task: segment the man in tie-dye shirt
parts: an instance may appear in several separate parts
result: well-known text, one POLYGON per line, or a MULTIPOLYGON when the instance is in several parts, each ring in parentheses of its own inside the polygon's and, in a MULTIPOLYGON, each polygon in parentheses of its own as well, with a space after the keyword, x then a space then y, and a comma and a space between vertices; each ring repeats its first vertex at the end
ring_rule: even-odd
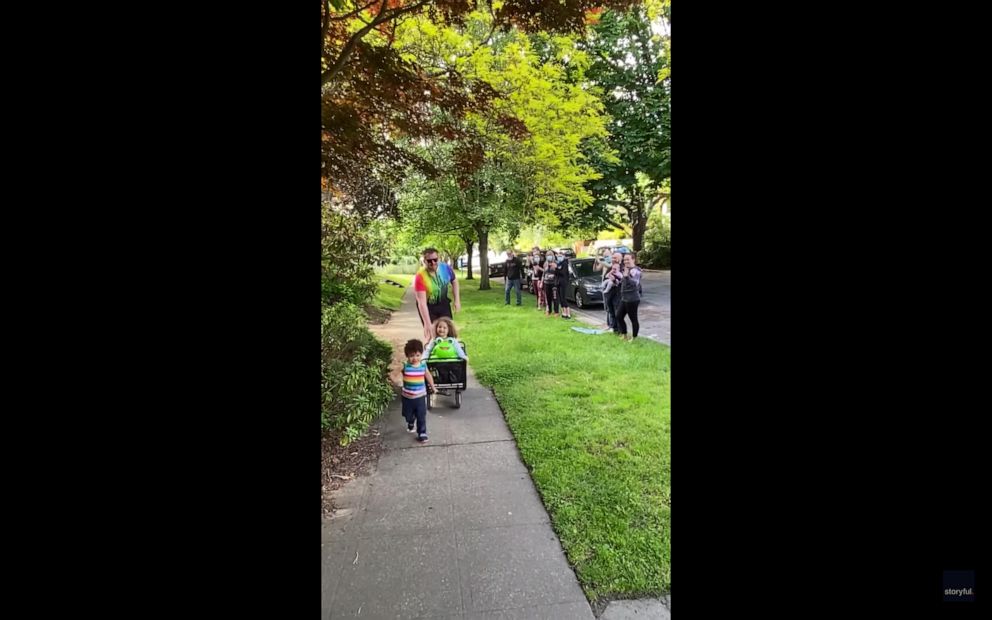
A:
POLYGON ((439 252, 434 248, 427 248, 423 253, 425 266, 419 270, 414 279, 414 287, 419 314, 424 330, 424 337, 427 342, 435 337, 431 326, 438 318, 445 317, 453 318, 451 304, 447 294, 449 284, 454 294, 454 311, 461 311, 460 297, 457 280, 453 271, 448 264, 439 262, 439 252))

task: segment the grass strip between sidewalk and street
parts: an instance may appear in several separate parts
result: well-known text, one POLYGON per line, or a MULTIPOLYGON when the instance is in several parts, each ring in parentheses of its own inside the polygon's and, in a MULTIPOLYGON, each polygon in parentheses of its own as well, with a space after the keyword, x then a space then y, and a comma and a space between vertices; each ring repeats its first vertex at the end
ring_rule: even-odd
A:
POLYGON ((463 311, 454 315, 461 337, 472 350, 471 364, 480 382, 493 389, 552 520, 553 525, 589 599, 657 596, 670 592, 671 537, 670 518, 670 347, 645 338, 626 343, 612 334, 590 335, 571 330, 572 326, 589 327, 579 321, 550 317, 537 310, 535 296, 524 293, 524 306, 505 306, 501 280, 493 280, 493 291, 479 291, 477 281, 460 281, 463 311))
POLYGON ((373 303, 376 307, 394 311, 400 308, 402 296, 412 281, 413 275, 397 274, 377 274, 376 279, 378 287, 373 303), (403 288, 398 287, 393 284, 385 282, 387 279, 403 285, 403 288))

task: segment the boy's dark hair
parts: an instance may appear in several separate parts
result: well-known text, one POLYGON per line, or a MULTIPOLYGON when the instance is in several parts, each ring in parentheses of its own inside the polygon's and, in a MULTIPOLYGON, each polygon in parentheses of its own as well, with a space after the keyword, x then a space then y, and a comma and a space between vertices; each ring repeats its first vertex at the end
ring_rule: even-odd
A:
POLYGON ((430 247, 428 248, 427 248, 422 252, 422 256, 425 257, 430 254, 440 254, 436 248, 430 247))
POLYGON ((416 339, 410 339, 405 345, 404 350, 404 354, 408 357, 414 353, 423 353, 423 344, 420 340, 416 339))

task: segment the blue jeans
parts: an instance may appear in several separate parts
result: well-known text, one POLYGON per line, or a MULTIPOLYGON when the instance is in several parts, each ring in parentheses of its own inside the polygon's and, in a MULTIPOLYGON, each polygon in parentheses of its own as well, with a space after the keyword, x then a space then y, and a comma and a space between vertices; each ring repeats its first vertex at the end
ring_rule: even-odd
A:
POLYGON ((521 280, 519 279, 506 279, 505 286, 505 304, 510 304, 510 292, 515 286, 516 292, 516 297, 517 305, 522 305, 521 288, 521 280))
POLYGON ((615 334, 622 334, 626 332, 626 325, 618 318, 620 313, 621 297, 620 290, 614 289, 610 291, 611 296, 609 299, 609 303, 613 313, 613 320, 612 329, 615 334))
POLYGON ((612 289, 604 295, 604 306, 606 310, 607 318, 607 326, 611 328, 614 326, 615 320, 615 310, 614 299, 616 291, 612 289))
POLYGON ((426 403, 426 396, 414 398, 402 398, 402 414, 408 424, 413 424, 416 420, 416 429, 418 435, 427 433, 426 420, 426 414, 427 410, 426 403))

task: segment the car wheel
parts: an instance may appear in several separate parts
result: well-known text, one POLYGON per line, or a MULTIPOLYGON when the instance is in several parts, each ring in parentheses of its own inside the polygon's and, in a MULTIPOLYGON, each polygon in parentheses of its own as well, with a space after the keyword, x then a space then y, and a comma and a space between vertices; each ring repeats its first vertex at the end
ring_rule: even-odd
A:
POLYGON ((581 290, 577 290, 575 297, 575 304, 578 309, 583 309, 588 307, 589 303, 584 294, 581 290))

